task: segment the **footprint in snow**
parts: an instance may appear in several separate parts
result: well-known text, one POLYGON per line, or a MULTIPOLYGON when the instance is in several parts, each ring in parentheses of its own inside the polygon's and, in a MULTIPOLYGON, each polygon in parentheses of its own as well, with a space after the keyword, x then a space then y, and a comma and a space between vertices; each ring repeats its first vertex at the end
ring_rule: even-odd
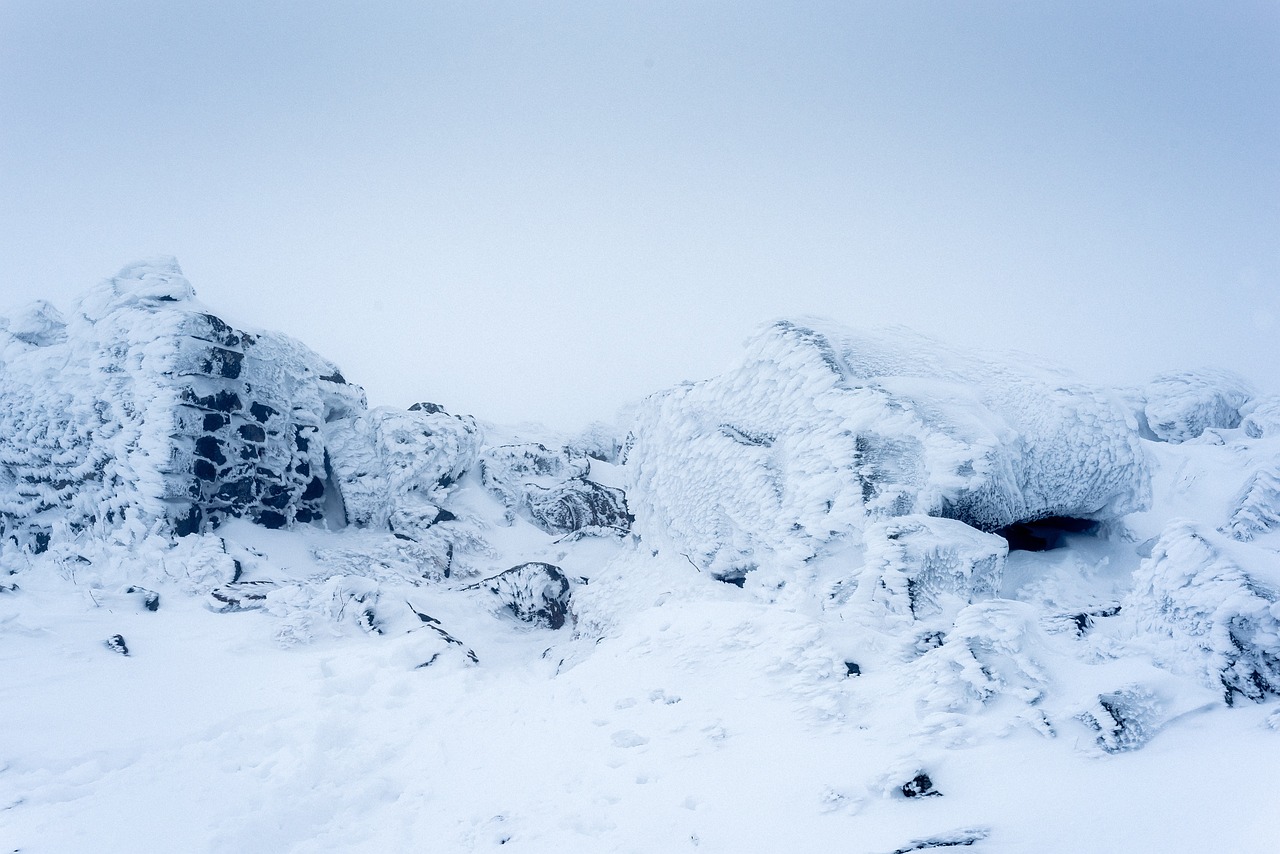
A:
POLYGON ((629 748, 641 746, 647 744, 650 739, 631 730, 621 730, 612 734, 611 739, 614 746, 620 748, 629 748))

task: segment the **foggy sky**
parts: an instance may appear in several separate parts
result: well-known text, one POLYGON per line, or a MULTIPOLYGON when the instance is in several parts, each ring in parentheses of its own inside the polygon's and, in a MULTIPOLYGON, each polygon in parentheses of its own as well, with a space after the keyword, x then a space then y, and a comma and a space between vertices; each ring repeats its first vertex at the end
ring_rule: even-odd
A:
POLYGON ((65 308, 73 296, 138 257, 176 254, 203 301, 238 322, 289 332, 335 362, 380 405, 429 400, 499 421, 534 419, 570 428, 665 386, 723 371, 754 327, 774 317, 818 313, 852 325, 899 322, 955 343, 1014 348, 1062 362, 1092 381, 1132 382, 1170 368, 1222 365, 1280 393, 1280 6, 1276 3, 496 3, 71 3, 0 0, 0 313, 39 296, 65 308))

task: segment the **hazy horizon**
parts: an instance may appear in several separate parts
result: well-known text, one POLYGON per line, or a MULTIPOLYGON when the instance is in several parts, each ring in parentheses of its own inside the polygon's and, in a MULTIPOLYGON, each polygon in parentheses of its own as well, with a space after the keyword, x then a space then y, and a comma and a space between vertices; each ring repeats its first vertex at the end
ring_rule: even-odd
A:
POLYGON ((0 13, 0 314, 38 297, 65 308, 71 298, 140 256, 175 254, 204 302, 240 321, 292 334, 337 364, 378 405, 430 400, 495 421, 535 420, 573 428, 663 387, 723 371, 755 327, 773 317, 818 314, 850 325, 900 323, 953 343, 1027 351, 1099 382, 1134 382, 1163 370, 1219 364, 1276 393, 1280 345, 1280 6, 987 3, 966 8, 919 4, 649 4, 635 6, 408 3, 193 6, 8 2, 0 13))

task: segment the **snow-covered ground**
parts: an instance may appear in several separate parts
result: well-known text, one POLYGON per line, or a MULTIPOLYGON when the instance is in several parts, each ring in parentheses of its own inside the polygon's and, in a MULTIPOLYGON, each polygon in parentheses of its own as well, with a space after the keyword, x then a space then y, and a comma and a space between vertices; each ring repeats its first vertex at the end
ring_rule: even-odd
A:
MULTIPOLYGON (((30 852, 528 851, 533 852, 898 852, 964 846, 976 852, 1269 852, 1280 838, 1280 794, 1268 781, 1280 760, 1280 425, 1275 402, 1218 373, 1167 375, 1145 390, 1098 391, 1053 373, 905 342, 806 327, 798 342, 766 331, 736 372, 652 398, 632 424, 557 438, 534 427, 502 428, 436 412, 328 411, 315 415, 315 437, 327 450, 324 517, 272 527, 250 522, 261 504, 217 504, 226 521, 177 538, 158 504, 136 525, 58 526, 58 496, 47 492, 34 529, 24 503, 6 498, 0 583, 0 850, 30 852)), ((0 377, 25 433, 0 436, 0 487, 25 497, 23 477, 56 465, 15 394, 22 366, 75 358, 58 317, 43 307, 9 323, 0 377)), ((162 397, 164 371, 147 375, 147 399, 162 397)), ((182 311, 184 296, 144 311, 182 311)), ((291 423, 311 425, 300 403, 291 423)), ((132 423, 149 436, 145 410, 132 423)))

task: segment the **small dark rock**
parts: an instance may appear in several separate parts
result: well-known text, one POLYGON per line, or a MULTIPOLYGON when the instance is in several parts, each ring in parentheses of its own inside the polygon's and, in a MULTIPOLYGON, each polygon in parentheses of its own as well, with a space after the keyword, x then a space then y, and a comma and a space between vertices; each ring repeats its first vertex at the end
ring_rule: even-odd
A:
POLYGON ((433 414, 444 413, 445 409, 442 405, 430 402, 419 402, 409 406, 409 411, 414 411, 421 412, 425 414, 433 414))
POLYGON ((139 587, 131 586, 126 589, 126 593, 139 595, 146 610, 153 612, 158 610, 160 601, 160 597, 158 593, 139 587))
POLYGON ((563 627, 569 612, 570 596, 570 583, 560 568, 550 564, 539 562, 529 562, 515 567, 472 586, 472 588, 483 587, 498 597, 515 616, 524 621, 555 629, 563 627))
POLYGON ((103 643, 110 650, 124 656, 129 656, 130 653, 125 640, 120 634, 114 634, 103 643))
POLYGON ((846 676, 856 676, 861 675, 861 668, 857 663, 850 661, 844 662, 846 669, 846 676))
POLYGON ((920 772, 910 781, 901 786, 901 791, 904 797, 910 798, 940 796, 942 794, 933 788, 933 783, 926 773, 920 772))

